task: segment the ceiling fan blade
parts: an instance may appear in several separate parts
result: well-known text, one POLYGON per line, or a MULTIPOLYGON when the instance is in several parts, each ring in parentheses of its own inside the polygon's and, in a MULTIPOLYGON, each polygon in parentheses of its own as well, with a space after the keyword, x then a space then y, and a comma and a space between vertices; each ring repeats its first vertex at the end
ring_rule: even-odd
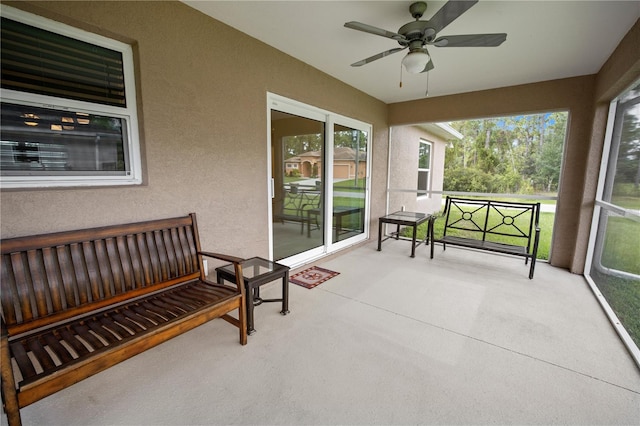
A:
POLYGON ((372 34, 377 35, 396 40, 404 40, 405 38, 403 35, 393 32, 382 29, 366 24, 354 21, 351 21, 344 24, 345 27, 356 30, 361 31, 372 34))
POLYGON ((444 36, 435 40, 432 44, 438 47, 495 47, 501 45, 506 40, 507 34, 503 33, 498 33, 494 34, 480 34, 462 35, 444 36))
POLYGON ((407 48, 408 47, 404 47, 400 48, 395 48, 375 55, 351 64, 351 66, 356 67, 361 66, 374 61, 382 58, 394 53, 396 53, 403 50, 407 48))
POLYGON ((427 72, 433 69, 434 69, 434 65, 431 59, 431 57, 429 61, 422 72, 421 70, 421 73, 427 72))
POLYGON ((439 9, 429 21, 429 22, 437 34, 444 28, 477 3, 479 0, 462 1, 454 0, 450 0, 440 9, 439 9))

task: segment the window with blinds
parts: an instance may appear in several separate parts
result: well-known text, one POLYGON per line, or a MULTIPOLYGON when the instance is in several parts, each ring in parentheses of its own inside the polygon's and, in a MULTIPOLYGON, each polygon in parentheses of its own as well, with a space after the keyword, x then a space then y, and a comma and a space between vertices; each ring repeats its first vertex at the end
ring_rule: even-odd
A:
POLYGON ((29 92, 115 106, 127 106, 124 88, 124 75, 122 54, 118 52, 28 25, 2 17, 1 27, 2 47, 0 52, 1 60, 1 76, 3 88, 29 92))
POLYGON ((141 176, 132 50, 128 45, 1 5, 1 95, 0 181, 3 187, 23 187, 140 184, 141 176))

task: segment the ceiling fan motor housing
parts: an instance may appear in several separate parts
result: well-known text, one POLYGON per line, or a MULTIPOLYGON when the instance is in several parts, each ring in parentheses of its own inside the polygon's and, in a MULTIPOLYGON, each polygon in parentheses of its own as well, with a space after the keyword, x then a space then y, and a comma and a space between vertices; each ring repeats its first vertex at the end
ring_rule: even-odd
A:
POLYGON ((435 35, 435 30, 429 27, 429 22, 417 20, 404 25, 398 30, 398 33, 405 36, 407 40, 398 40, 399 44, 406 46, 412 41, 416 40, 420 40, 426 42, 432 41, 435 35))
POLYGON ((427 8, 427 4, 424 2, 416 2, 412 4, 411 5, 409 9, 411 14, 415 19, 419 19, 423 15, 427 8))

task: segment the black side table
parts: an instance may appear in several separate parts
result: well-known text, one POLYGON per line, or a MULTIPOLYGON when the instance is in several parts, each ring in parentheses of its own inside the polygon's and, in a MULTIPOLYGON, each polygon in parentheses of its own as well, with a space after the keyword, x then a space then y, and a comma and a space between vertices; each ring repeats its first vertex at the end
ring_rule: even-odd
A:
MULTIPOLYGON (((253 307, 268 302, 282 302, 282 307, 281 314, 285 315, 289 313, 288 306, 288 295, 289 267, 258 257, 254 257, 241 262, 246 294, 247 332, 250 335, 255 333, 253 307), (282 279, 282 299, 261 299, 259 291, 259 287, 277 279, 282 279)), ((216 268, 217 282, 222 284, 224 280, 235 283, 235 271, 232 263, 216 268)))
POLYGON ((400 225, 412 227, 412 240, 411 257, 415 258, 415 249, 424 242, 429 243, 429 238, 432 233, 432 227, 433 225, 431 221, 428 222, 428 228, 424 239, 416 244, 417 227, 424 222, 430 219, 432 215, 416 212, 399 211, 379 218, 378 243, 377 251, 381 251, 381 243, 391 237, 383 238, 383 224, 396 224, 397 228, 395 232, 393 232, 391 236, 395 236, 395 240, 400 239, 400 225))

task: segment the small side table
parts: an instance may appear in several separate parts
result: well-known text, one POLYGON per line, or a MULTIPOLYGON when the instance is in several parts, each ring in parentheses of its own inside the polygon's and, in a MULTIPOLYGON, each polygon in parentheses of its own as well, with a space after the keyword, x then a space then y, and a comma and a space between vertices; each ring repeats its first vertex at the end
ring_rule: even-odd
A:
POLYGON ((416 245, 417 228, 420 224, 430 219, 432 215, 416 212, 399 211, 379 218, 378 243, 377 251, 381 251, 382 242, 391 237, 382 238, 382 232, 383 224, 396 224, 397 228, 395 232, 391 234, 396 236, 394 237, 399 240, 400 226, 408 226, 413 227, 412 238, 411 258, 415 257, 415 249, 424 242, 429 243, 429 238, 431 234, 432 221, 428 221, 428 228, 424 239, 417 244, 416 245))
MULTIPOLYGON (((286 316, 289 312, 288 307, 288 295, 289 267, 258 257, 254 257, 241 262, 243 274, 246 296, 247 332, 250 335, 255 333, 254 322, 254 315, 253 311, 254 307, 267 302, 282 302, 282 307, 281 314, 286 316), (282 299, 261 299, 259 289, 260 286, 278 279, 282 279, 282 299)), ((216 268, 217 282, 222 284, 224 280, 235 283, 235 272, 233 264, 229 264, 216 268)))

